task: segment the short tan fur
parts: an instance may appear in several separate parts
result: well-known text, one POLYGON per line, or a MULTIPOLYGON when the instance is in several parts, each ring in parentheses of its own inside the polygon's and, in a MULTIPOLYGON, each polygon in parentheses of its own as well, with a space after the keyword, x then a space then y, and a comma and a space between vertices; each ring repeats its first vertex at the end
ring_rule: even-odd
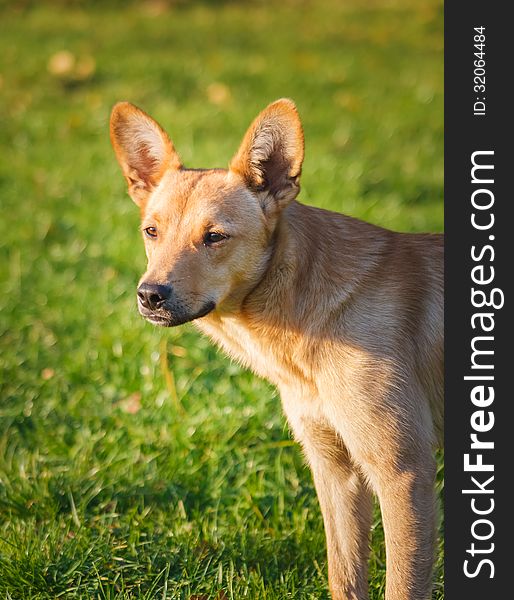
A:
POLYGON ((313 474, 326 530, 330 589, 334 600, 361 600, 368 597, 367 569, 373 493, 378 496, 384 525, 387 557, 386 600, 424 600, 430 597, 435 538, 434 449, 441 441, 443 412, 443 239, 442 235, 397 233, 336 213, 300 204, 296 199, 304 154, 303 129, 294 103, 282 98, 262 111, 250 127, 228 169, 185 169, 169 137, 155 121, 130 103, 117 103, 111 115, 111 140, 134 202, 140 207, 148 266, 138 289, 139 310, 150 322, 170 327, 191 320, 230 355, 276 385, 293 434, 302 445, 313 474))

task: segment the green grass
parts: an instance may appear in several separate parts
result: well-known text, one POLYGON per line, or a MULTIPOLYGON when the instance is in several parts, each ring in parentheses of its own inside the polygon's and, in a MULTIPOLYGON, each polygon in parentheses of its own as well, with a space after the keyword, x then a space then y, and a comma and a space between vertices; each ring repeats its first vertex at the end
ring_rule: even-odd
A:
MULTIPOLYGON (((297 446, 290 439, 275 389, 224 358, 189 325, 163 332, 137 317, 134 287, 145 265, 136 209, 128 197, 108 140, 107 120, 113 102, 127 98, 143 107, 167 127, 186 164, 206 167, 227 165, 252 117, 271 100, 284 96, 295 98, 304 122, 307 146, 301 200, 403 231, 442 230, 443 126, 442 3, 438 0, 283 2, 224 2, 176 3, 168 10, 154 1, 119 9, 120 3, 76 2, 0 2, 0 273, 1 277, 0 526, 0 597, 15 600, 67 598, 286 599, 328 598, 323 526, 311 478, 297 446), (46 65, 61 50, 71 51, 83 73, 51 74, 46 65)), ((378 510, 373 529, 370 579, 373 600, 383 597, 385 556, 378 510)), ((442 546, 438 554, 434 598, 442 599, 442 546)))

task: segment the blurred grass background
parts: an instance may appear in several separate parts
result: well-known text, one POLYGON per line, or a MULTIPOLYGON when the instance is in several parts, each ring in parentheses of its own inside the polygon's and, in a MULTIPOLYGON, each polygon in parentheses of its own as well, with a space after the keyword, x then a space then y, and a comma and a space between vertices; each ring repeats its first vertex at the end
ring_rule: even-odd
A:
MULTIPOLYGON (((1 279, 0 432, 0 594, 7 599, 95 598, 272 599, 328 598, 323 526, 310 475, 297 446, 290 439, 275 389, 225 359, 189 325, 163 332, 138 318, 134 290, 145 263, 138 231, 138 211, 128 197, 107 137, 110 107, 121 98, 138 104, 167 128, 187 166, 226 166, 251 120, 268 102, 285 95, 296 100, 306 131, 306 156, 300 200, 403 231, 441 231, 443 214, 443 13, 441 0, 357 0, 218 2, 0 1, 0 275, 1 279)), ((383 598, 385 554, 378 510, 373 529, 370 579, 372 600, 383 598)), ((442 542, 436 567, 434 598, 443 599, 442 542)))

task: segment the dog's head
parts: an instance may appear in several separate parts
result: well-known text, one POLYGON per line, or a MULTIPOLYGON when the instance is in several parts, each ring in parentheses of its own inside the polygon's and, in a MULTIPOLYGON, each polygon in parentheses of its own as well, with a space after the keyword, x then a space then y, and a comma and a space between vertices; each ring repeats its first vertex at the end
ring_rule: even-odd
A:
POLYGON ((258 115, 248 130, 228 169, 197 170, 184 167, 168 135, 154 120, 130 103, 119 103, 113 108, 110 125, 111 139, 116 155, 128 184, 129 195, 140 208, 142 220, 142 230, 148 262, 147 270, 140 281, 137 293, 139 312, 152 323, 167 326, 176 325, 202 317, 214 310, 233 311, 263 276, 272 250, 273 235, 283 209, 297 196, 304 151, 302 128, 294 103, 283 98, 273 103, 258 115))

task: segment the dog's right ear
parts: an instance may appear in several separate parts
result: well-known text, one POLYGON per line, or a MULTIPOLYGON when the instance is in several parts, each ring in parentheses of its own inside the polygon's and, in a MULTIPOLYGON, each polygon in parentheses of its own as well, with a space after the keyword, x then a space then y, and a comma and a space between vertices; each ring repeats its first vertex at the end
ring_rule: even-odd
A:
POLYGON ((182 165, 178 155, 169 137, 159 124, 137 107, 127 102, 120 102, 113 107, 110 120, 110 137, 118 161, 128 184, 128 193, 138 206, 143 207, 152 191, 158 183, 167 169, 180 169, 182 165))

